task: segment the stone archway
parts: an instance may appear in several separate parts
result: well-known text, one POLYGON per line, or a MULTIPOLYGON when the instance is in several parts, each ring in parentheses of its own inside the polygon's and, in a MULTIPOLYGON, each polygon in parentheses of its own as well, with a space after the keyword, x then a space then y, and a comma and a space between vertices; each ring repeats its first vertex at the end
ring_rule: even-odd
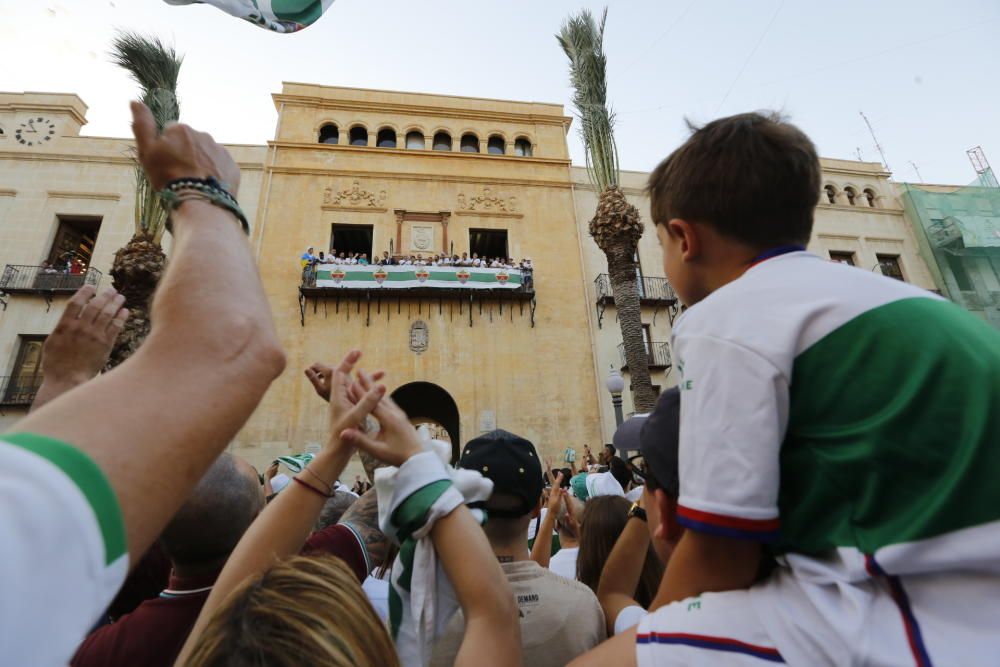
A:
POLYGON ((457 405, 449 393, 438 385, 428 382, 418 381, 403 385, 392 392, 391 397, 406 413, 414 421, 424 420, 441 425, 447 433, 452 445, 452 459, 456 460, 461 447, 460 432, 460 419, 457 405))

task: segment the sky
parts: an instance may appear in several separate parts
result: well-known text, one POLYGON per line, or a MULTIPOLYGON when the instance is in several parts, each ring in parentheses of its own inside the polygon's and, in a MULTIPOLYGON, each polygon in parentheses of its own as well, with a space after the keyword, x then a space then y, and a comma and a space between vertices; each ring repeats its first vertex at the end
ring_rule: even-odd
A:
MULTIPOLYGON (((896 181, 966 184, 976 178, 965 151, 977 145, 1000 167, 997 70, 1000 65, 1000 4, 994 0, 842 0, 609 0, 605 47, 608 58, 609 98, 617 117, 616 134, 622 169, 649 170, 688 136, 685 118, 697 123, 748 110, 779 109, 811 136, 823 157, 881 161, 860 111, 868 117, 896 181)), ((84 135, 128 136, 128 100, 136 95, 136 86, 107 59, 107 48, 116 27, 160 35, 185 55, 179 86, 182 120, 224 142, 261 144, 273 137, 277 116, 270 94, 281 91, 281 81, 560 103, 573 115, 566 60, 554 37, 565 17, 583 6, 599 12, 606 3, 587 0, 339 0, 314 26, 291 35, 273 34, 207 6, 170 6, 157 0, 0 0, 0 91, 76 92, 90 108, 84 135)), ((583 165, 583 148, 574 126, 568 139, 573 162, 583 165)))

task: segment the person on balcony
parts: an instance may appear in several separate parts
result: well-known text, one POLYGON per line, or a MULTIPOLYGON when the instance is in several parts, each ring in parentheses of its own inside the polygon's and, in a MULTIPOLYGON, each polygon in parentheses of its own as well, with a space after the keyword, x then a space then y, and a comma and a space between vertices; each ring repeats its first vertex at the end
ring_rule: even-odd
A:
POLYGON ((366 253, 361 253, 360 257, 358 258, 357 263, 360 265, 369 265, 369 262, 366 253))
POLYGON ((314 254, 314 247, 309 246, 306 251, 300 258, 300 262, 303 269, 311 265, 315 262, 316 258, 314 254))

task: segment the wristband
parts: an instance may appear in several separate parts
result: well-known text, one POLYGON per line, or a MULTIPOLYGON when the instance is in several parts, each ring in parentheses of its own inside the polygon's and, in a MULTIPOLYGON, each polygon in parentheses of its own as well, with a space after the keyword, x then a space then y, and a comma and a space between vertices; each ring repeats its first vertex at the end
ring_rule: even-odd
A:
POLYGON ((328 494, 324 493, 320 490, 308 483, 297 477, 293 477, 292 480, 297 483, 303 486, 307 489, 316 494, 324 498, 328 499, 333 497, 333 494, 328 494))
MULTIPOLYGON (((157 193, 164 207, 169 213, 177 209, 183 202, 191 200, 202 200, 225 209, 234 214, 240 222, 245 233, 249 235, 250 231, 249 224, 236 199, 227 190, 225 184, 212 177, 206 179, 192 178, 176 179, 167 183, 163 189, 157 193)), ((171 222, 168 217, 167 229, 172 232, 171 222)))

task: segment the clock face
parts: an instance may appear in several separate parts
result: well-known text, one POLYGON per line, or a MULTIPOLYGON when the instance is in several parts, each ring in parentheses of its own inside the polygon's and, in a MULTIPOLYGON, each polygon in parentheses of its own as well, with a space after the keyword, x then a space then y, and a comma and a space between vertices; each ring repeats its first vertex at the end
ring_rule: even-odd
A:
POLYGON ((55 123, 44 117, 38 116, 23 122, 15 132, 15 138, 20 144, 32 147, 42 145, 51 141, 55 134, 55 123))

